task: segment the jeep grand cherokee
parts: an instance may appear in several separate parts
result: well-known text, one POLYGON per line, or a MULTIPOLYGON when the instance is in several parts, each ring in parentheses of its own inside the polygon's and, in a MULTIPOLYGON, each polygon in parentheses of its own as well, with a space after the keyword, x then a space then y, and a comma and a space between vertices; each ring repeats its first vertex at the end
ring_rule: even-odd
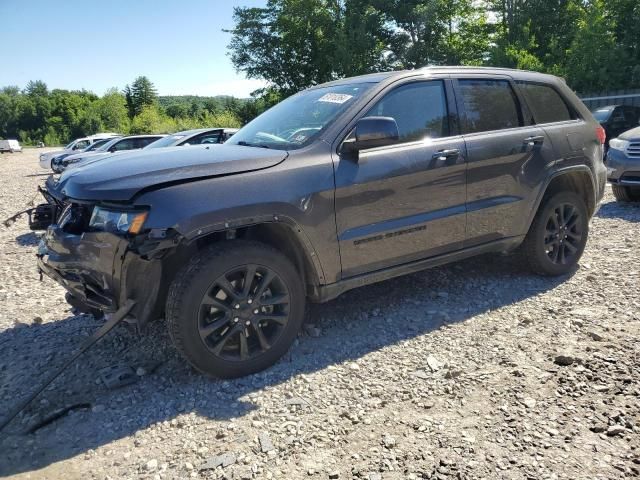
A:
POLYGON ((49 192, 66 205, 56 224, 49 226, 40 246, 39 268, 67 288, 71 304, 110 313, 134 300, 130 316, 142 328, 148 320, 164 316, 176 347, 198 370, 220 377, 235 377, 263 370, 285 354, 303 322, 306 301, 326 301, 349 289, 487 252, 519 252, 536 274, 563 275, 573 269, 586 247, 590 219, 602 198, 606 177, 603 156, 604 130, 560 78, 515 70, 451 67, 418 70, 372 74, 319 85, 295 94, 253 120, 222 145, 159 149, 126 154, 65 172, 49 192))

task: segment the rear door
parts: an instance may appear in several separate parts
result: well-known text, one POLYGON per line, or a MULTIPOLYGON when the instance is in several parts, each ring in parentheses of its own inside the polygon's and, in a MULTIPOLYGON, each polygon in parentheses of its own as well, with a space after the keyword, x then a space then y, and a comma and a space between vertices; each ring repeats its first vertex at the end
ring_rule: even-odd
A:
POLYGON ((466 206, 467 210, 467 232, 465 246, 469 247, 526 233, 532 193, 543 176, 547 164, 553 161, 553 149, 542 128, 533 125, 509 76, 459 75, 455 80, 457 102, 461 117, 468 158, 466 206))
POLYGON ((360 116, 382 116, 395 118, 401 139, 395 144, 361 151, 358 160, 340 157, 335 166, 336 192, 336 220, 341 257, 343 277, 405 263, 461 248, 465 235, 465 166, 464 143, 449 115, 455 112, 454 98, 448 79, 418 80, 413 79, 390 87, 360 116))

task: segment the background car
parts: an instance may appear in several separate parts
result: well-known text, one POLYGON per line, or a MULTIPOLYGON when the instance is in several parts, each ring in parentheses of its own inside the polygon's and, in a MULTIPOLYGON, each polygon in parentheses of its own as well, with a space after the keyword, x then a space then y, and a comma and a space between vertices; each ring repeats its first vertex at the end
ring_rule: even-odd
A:
POLYGON ((612 106, 600 107, 592 111, 593 115, 596 119, 603 127, 606 133, 606 147, 608 148, 610 139, 615 138, 624 132, 636 127, 640 124, 640 107, 623 105, 610 105, 612 106))
POLYGON ((179 132, 169 135, 150 144, 144 149, 165 148, 163 147, 209 144, 216 144, 223 143, 239 130, 235 128, 223 128, 217 127, 215 128, 210 128, 187 130, 179 132))
POLYGON ((611 184, 614 195, 618 201, 631 202, 636 202, 640 201, 640 126, 625 132, 618 137, 610 140, 610 147, 607 153, 606 159, 607 173, 608 180, 611 184))
POLYGON ((19 140, 12 139, 8 139, 10 140, 0 140, 0 153, 4 152, 8 152, 12 153, 17 152, 21 152, 22 148, 18 141, 19 140))
MULTIPOLYGON (((109 138, 98 140, 91 144, 87 147, 80 152, 92 152, 97 150, 108 142, 116 138, 121 138, 119 137, 112 137, 114 138, 109 138)), ((78 154, 77 150, 75 151, 67 151, 64 153, 59 154, 55 156, 51 159, 51 164, 58 163, 65 158, 69 156, 74 154, 78 154)))
POLYGON ((135 135, 115 138, 110 140, 94 151, 90 152, 82 152, 74 154, 55 162, 52 161, 51 167, 54 172, 59 173, 63 171, 70 165, 80 163, 88 159, 95 159, 107 156, 117 152, 130 150, 141 149, 161 138, 166 136, 158 134, 156 135, 135 135))
POLYGON ((79 138, 72 141, 61 150, 59 150, 43 153, 39 157, 39 161, 41 168, 48 170, 48 169, 52 168, 52 162, 53 158, 65 154, 72 155, 70 154, 79 153, 96 142, 105 139, 110 139, 116 137, 120 137, 121 135, 114 133, 106 133, 99 133, 91 136, 79 138))

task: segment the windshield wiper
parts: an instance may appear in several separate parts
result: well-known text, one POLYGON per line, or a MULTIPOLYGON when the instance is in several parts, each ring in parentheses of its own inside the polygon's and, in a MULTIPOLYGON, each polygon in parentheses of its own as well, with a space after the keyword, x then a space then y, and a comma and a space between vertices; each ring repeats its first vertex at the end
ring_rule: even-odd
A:
POLYGON ((252 143, 244 141, 239 141, 238 140, 237 145, 243 146, 254 147, 270 149, 270 148, 272 148, 265 144, 252 143))

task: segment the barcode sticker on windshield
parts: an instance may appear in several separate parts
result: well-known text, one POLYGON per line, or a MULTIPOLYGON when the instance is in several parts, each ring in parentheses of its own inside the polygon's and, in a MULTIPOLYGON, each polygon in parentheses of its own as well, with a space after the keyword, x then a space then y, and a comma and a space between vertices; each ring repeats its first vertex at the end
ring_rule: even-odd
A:
POLYGON ((342 104, 349 100, 353 95, 344 94, 332 93, 327 93, 318 99, 319 102, 324 102, 342 104))

